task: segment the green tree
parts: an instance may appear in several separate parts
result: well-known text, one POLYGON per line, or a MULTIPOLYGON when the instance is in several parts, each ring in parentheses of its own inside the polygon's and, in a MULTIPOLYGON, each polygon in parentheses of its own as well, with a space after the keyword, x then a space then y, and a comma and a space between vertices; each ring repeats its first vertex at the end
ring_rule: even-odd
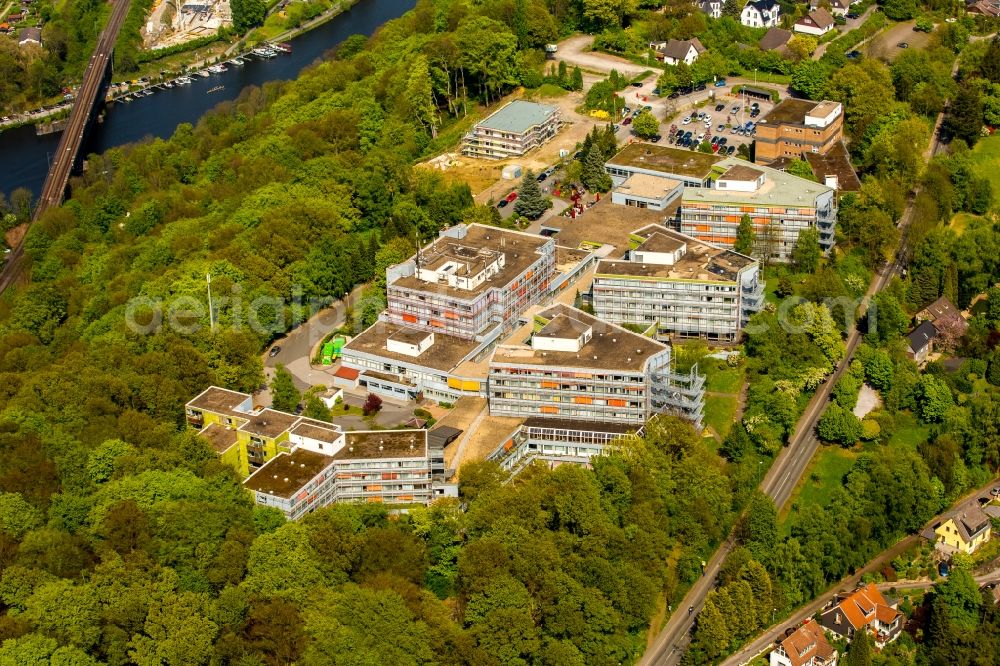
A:
POLYGON ((572 72, 570 89, 576 91, 582 91, 584 86, 582 71, 579 66, 575 66, 572 72))
POLYGON ((978 140, 983 123, 983 101, 977 88, 973 86, 961 86, 950 106, 944 122, 944 128, 949 134, 966 142, 969 146, 973 146, 978 140))
POLYGON ((234 28, 240 33, 246 33, 251 29, 263 24, 264 19, 266 15, 266 3, 262 0, 233 0, 231 3, 231 10, 234 28))
POLYGON ((20 493, 1 493, 0 498, 0 531, 20 540, 28 531, 42 525, 44 516, 39 510, 27 502, 20 493))
POLYGON ((643 111, 635 118, 632 124, 632 128, 634 133, 641 138, 650 138, 659 133, 659 123, 650 111, 643 111))
POLYGON ((777 521, 777 514, 773 501, 758 490, 751 498, 740 524, 739 536, 750 552, 755 560, 759 562, 766 562, 778 540, 777 521))
POLYGON ((209 663, 218 626, 203 614, 204 600, 195 593, 168 594, 163 600, 152 603, 145 621, 142 633, 132 637, 130 655, 141 666, 165 665, 169 666, 192 665, 209 663))
POLYGON ((813 172, 809 162, 803 159, 799 159, 792 161, 786 169, 787 173, 812 181, 817 182, 817 179, 813 172))
POLYGON ((995 36, 990 41, 979 65, 979 73, 986 79, 992 83, 1000 83, 1000 37, 995 36))
POLYGON ((983 599, 977 584, 969 571, 961 567, 956 567, 943 582, 936 585, 932 605, 932 609, 935 614, 940 613, 947 617, 950 623, 963 630, 973 630, 978 626, 983 599))
POLYGON ((286 369, 284 365, 279 363, 275 368, 275 373, 270 387, 272 395, 272 407, 277 410, 287 412, 295 412, 300 402, 302 397, 298 389, 296 388, 292 374, 286 369))
POLYGON ((872 650, 871 639, 866 628, 855 632, 854 636, 845 654, 844 662, 845 666, 872 666, 872 650))
POLYGON ((917 8, 915 0, 887 0, 882 5, 883 11, 887 17, 895 21, 904 21, 912 18, 916 12, 917 8))
POLYGON ((860 420, 850 411, 846 410, 835 402, 828 405, 817 425, 817 431, 820 437, 826 441, 838 443, 844 446, 850 446, 854 444, 861 438, 863 431, 860 420))
POLYGON ((525 172, 518 190, 518 195, 514 207, 514 212, 531 220, 536 220, 551 206, 551 202, 543 195, 536 177, 533 171, 529 169, 525 172))
POLYGON ((319 395, 324 389, 315 387, 306 392, 304 397, 305 401, 303 413, 305 417, 322 421, 331 422, 332 418, 331 410, 326 405, 319 395))
POLYGON ((593 145, 585 156, 581 180, 583 184, 588 190, 598 192, 606 192, 610 190, 612 186, 612 181, 610 176, 606 171, 604 165, 605 157, 597 145, 593 145))
POLYGON ((410 64, 410 71, 406 89, 405 96, 410 108, 410 115, 429 131, 432 138, 437 137, 438 117, 438 112, 433 93, 429 64, 425 56, 419 55, 410 64))
POLYGON ((712 590, 706 600, 704 605, 697 618, 696 627, 692 643, 694 649, 704 654, 706 663, 712 662, 728 650, 731 638, 726 620, 714 600, 712 590))
POLYGON ((725 0, 722 9, 722 15, 736 19, 740 18, 741 12, 741 7, 737 0, 725 0))
POLYGON ((749 215, 743 214, 737 229, 736 239, 734 245, 734 250, 742 254, 750 256, 754 253, 755 249, 756 238, 752 221, 749 215))
POLYGON ((791 88, 797 93, 811 99, 819 99, 826 84, 828 76, 828 72, 825 66, 818 61, 806 60, 796 65, 792 72, 791 88))
POLYGON ((954 400, 951 390, 946 382, 933 375, 925 374, 920 377, 918 389, 918 402, 920 417, 926 422, 940 422, 945 419, 949 411, 954 405, 954 400))
POLYGON ((822 252, 819 242, 819 232, 814 228, 808 228, 800 231, 792 251, 791 258, 797 271, 807 273, 813 273, 819 268, 819 262, 822 252))

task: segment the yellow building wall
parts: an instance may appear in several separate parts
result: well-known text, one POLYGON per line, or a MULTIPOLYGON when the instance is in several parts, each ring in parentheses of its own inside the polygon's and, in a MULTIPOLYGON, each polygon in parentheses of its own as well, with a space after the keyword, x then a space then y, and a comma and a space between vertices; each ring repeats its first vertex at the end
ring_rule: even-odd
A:
MULTIPOLYGON (((232 449, 239 449, 238 458, 232 462, 244 479, 250 475, 249 465, 249 459, 247 450, 250 442, 250 434, 240 430, 237 434, 237 444, 232 449)), ((265 458, 265 463, 277 456, 279 452, 290 452, 289 435, 287 431, 274 438, 262 438, 265 458)))
POLYGON ((973 553, 977 548, 990 539, 991 533, 991 528, 987 528, 985 532, 968 542, 962 539, 958 532, 957 527, 953 520, 951 518, 940 525, 935 531, 938 536, 938 541, 946 544, 968 554, 973 553))

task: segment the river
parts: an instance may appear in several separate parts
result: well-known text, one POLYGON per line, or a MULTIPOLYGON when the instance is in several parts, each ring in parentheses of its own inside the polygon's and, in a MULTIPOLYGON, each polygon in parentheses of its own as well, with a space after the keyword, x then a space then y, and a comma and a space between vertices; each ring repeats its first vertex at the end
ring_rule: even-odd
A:
MULTIPOLYGON (((357 5, 291 41, 292 51, 267 60, 250 55, 243 67, 229 66, 228 71, 205 78, 194 76, 191 85, 156 90, 154 95, 139 98, 130 103, 118 102, 108 106, 103 123, 94 126, 83 147, 83 154, 99 153, 113 147, 150 137, 168 138, 178 125, 185 122, 195 123, 204 113, 223 101, 235 99, 245 87, 270 81, 292 79, 326 52, 352 34, 370 35, 382 24, 400 16, 414 7, 417 0, 361 0, 357 5), (206 92, 218 86, 225 87, 212 93, 206 92)), ((60 134, 37 136, 35 126, 27 125, 3 132, 0 136, 0 191, 8 195, 16 188, 25 187, 37 195, 46 178, 49 157, 57 148, 60 134)))

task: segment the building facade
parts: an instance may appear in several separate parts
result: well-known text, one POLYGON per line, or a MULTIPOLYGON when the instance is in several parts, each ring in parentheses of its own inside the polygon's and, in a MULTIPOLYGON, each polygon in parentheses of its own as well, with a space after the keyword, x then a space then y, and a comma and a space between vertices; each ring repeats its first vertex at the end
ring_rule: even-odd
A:
POLYGON ((788 261, 800 233, 803 229, 814 228, 818 231, 820 248, 826 253, 833 247, 836 221, 836 201, 834 188, 767 167, 753 166, 741 160, 727 158, 715 166, 720 171, 710 187, 686 188, 682 196, 678 226, 680 232, 703 241, 729 247, 734 245, 738 227, 744 215, 749 216, 754 227, 756 241, 755 256, 766 256, 778 261, 788 261))
POLYGON ((857 631, 866 631, 871 635, 876 647, 880 649, 897 637, 902 629, 903 617, 896 607, 896 601, 889 602, 872 582, 849 594, 834 598, 835 604, 820 615, 820 623, 824 628, 849 640, 853 638, 857 631))
POLYGON ((762 27, 777 27, 780 23, 780 6, 776 0, 751 0, 742 8, 740 19, 742 24, 749 27, 761 28, 762 27))
POLYGON ((838 659, 838 653, 827 640, 822 626, 810 619, 778 643, 774 650, 770 652, 768 660, 769 666, 836 666, 838 659))
POLYGON ((507 104, 477 124, 464 140, 462 155, 492 159, 504 159, 522 156, 531 150, 549 141, 558 131, 560 124, 560 112, 558 107, 521 100, 516 100, 507 104))
POLYGON ((592 458, 603 454, 608 446, 617 440, 642 434, 643 426, 538 417, 529 417, 512 431, 487 458, 514 475, 529 465, 540 461, 553 468, 561 464, 572 464, 589 466, 592 458))
POLYGON ((685 417, 700 430, 704 403, 704 379, 694 367, 689 374, 674 372, 670 347, 596 318, 569 306, 557 305, 534 314, 531 324, 530 343, 514 345, 501 345, 494 352, 489 365, 489 406, 491 416, 558 418, 564 420, 640 426, 656 413, 673 413, 685 417))
POLYGON ((676 337, 700 337, 719 342, 735 342, 751 316, 763 307, 764 286, 758 260, 657 226, 636 232, 636 246, 625 260, 604 260, 599 262, 593 281, 591 294, 594 311, 600 319, 617 324, 628 324, 646 327, 655 325, 657 339, 676 337))
POLYGON ((821 7, 809 12, 804 16, 797 20, 793 26, 795 32, 816 36, 822 36, 834 28, 835 24, 835 20, 832 14, 824 8, 821 7))
POLYGON ((798 158, 808 153, 826 154, 843 140, 843 106, 838 102, 825 101, 817 102, 789 98, 779 103, 756 124, 755 163, 766 164, 783 157, 798 158))

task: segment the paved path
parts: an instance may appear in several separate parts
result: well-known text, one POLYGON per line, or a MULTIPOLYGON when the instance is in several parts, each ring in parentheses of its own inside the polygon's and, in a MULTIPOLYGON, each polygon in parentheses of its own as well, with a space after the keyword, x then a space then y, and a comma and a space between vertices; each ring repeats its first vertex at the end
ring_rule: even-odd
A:
MULTIPOLYGON (((867 10, 858 19, 847 19, 845 24, 840 31, 842 36, 851 30, 860 27, 871 15, 877 9, 877 5, 873 5, 867 10)), ((825 53, 829 45, 833 40, 826 42, 818 46, 812 57, 813 60, 819 60, 825 53)), ((861 42, 853 48, 857 49, 865 42, 861 42)))

